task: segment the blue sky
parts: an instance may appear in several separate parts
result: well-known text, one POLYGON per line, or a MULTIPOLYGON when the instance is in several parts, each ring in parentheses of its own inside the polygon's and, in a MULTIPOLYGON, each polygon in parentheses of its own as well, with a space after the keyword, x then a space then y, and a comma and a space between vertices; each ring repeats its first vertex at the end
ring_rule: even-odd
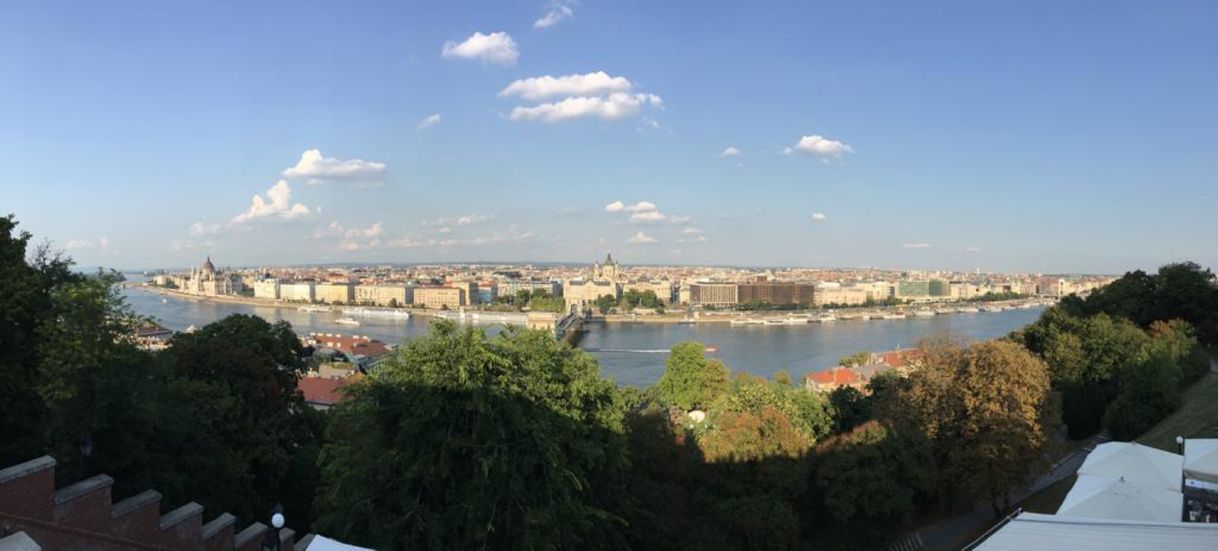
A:
POLYGON ((1218 267, 1218 133, 1218 4, 1211 2, 671 2, 510 0, 491 2, 209 2, 186 6, 161 2, 8 2, 0 27, 0 212, 14 212, 25 228, 67 249, 81 264, 136 268, 195 264, 208 253, 221 265, 365 261, 527 260, 590 261, 609 251, 627 263, 848 266, 1114 273, 1187 258, 1218 267))

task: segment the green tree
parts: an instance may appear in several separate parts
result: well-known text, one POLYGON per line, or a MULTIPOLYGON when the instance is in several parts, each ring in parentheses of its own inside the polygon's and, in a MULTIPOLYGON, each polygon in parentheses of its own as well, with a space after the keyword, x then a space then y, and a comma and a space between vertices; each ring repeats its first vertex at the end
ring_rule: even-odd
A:
POLYGON ((729 413, 756 413, 767 408, 773 408, 785 414, 792 424, 813 442, 830 433, 832 428, 831 407, 820 394, 744 374, 734 379, 729 388, 709 406, 712 413, 718 415, 729 413))
POLYGON ((708 360, 705 356, 705 346, 700 342, 689 341, 672 346, 670 357, 665 361, 666 369, 657 386, 657 391, 660 398, 675 407, 687 411, 708 405, 720 395, 728 386, 728 370, 719 360, 708 360))
POLYGON ((50 292, 55 279, 69 278, 66 267, 44 264, 39 268, 27 262, 28 246, 32 236, 27 232, 16 233, 17 221, 11 215, 0 218, 0 460, 5 466, 27 459, 41 448, 42 441, 40 421, 45 413, 44 407, 34 389, 38 375, 38 332, 50 315, 51 307, 50 292))
POLYGON ((835 389, 828 394, 832 415, 835 433, 843 433, 851 430, 871 418, 870 403, 860 391, 852 387, 844 386, 835 389))
POLYGON ((616 304, 617 302, 616 298, 612 295, 602 295, 596 299, 595 303, 599 312, 602 314, 608 314, 616 304))
POLYGON ((979 491, 996 502, 999 496, 1007 496, 1010 490, 1030 478, 1042 466, 1050 419, 1045 415, 1048 411, 1050 382, 1047 365, 1020 345, 998 341, 973 345, 969 350, 961 381, 964 390, 962 436, 964 445, 953 466, 955 471, 976 472, 975 484, 979 491))
POLYGON ((1039 470, 1044 458, 1044 448, 1055 411, 1051 408, 1049 371, 1044 362, 1021 346, 1007 341, 989 341, 966 348, 940 346, 929 351, 925 365, 910 376, 911 384, 901 395, 917 427, 932 442, 937 464, 941 465, 942 487, 948 490, 944 497, 954 498, 961 490, 965 495, 988 498, 998 512, 1010 489, 1022 483, 1039 470))
MULTIPOLYGON (((184 385, 208 395, 227 397, 220 402, 227 405, 212 428, 218 432, 213 436, 236 454, 230 462, 238 468, 227 473, 227 483, 233 490, 212 498, 217 501, 227 501, 222 508, 244 518, 263 514, 298 484, 303 485, 318 476, 314 473, 293 471, 311 463, 317 452, 316 438, 322 429, 319 418, 305 403, 297 388, 297 381, 304 369, 300 342, 287 322, 270 323, 257 316, 234 314, 193 332, 176 335, 166 353, 177 375, 191 382, 184 385)), ((306 501, 302 503, 283 503, 293 518, 308 519, 311 505, 306 501)))
POLYGON ((628 465, 623 427, 624 412, 613 383, 600 378, 592 356, 562 344, 544 332, 513 329, 491 339, 479 330, 441 321, 433 324, 430 335, 412 341, 365 383, 353 387, 349 399, 335 408, 322 458, 323 480, 318 506, 320 530, 344 539, 382 549, 451 548, 620 548, 625 544, 621 492, 628 465))
POLYGON ((830 546, 843 548, 880 547, 906 523, 917 509, 918 500, 929 491, 933 480, 934 467, 926 442, 901 437, 890 426, 874 421, 869 421, 845 433, 830 438, 817 446, 813 463, 812 496, 817 505, 817 518, 832 518, 833 524, 813 527, 811 534, 820 547, 830 546))
POLYGON ((871 356, 869 352, 858 352, 848 356, 844 356, 838 360, 838 365, 847 366, 866 365, 870 360, 871 356))

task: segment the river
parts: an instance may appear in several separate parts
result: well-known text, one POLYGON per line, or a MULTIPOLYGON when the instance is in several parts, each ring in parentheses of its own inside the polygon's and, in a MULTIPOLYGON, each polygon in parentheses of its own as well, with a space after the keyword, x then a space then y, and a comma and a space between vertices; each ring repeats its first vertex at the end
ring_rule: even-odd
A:
MULTIPOLYGON (((945 333, 971 340, 999 337, 1036 320, 1043 308, 1033 308, 969 314, 955 314, 899 320, 850 321, 794 326, 731 326, 727 324, 684 324, 632 322, 587 324, 588 332, 579 346, 598 356, 602 375, 615 379, 619 384, 643 386, 655 383, 663 372, 668 349, 681 341, 696 340, 719 349, 711 355, 722 360, 730 369, 769 377, 779 370, 785 370, 795 377, 834 366, 838 358, 860 351, 879 351, 915 345, 922 338, 945 333)), ((412 317, 407 320, 362 316, 359 328, 337 324, 338 314, 302 312, 292 309, 166 297, 133 286, 123 292, 138 314, 151 316, 170 329, 181 331, 192 325, 200 327, 234 313, 255 314, 272 321, 287 320, 298 333, 321 332, 366 335, 394 345, 426 333, 430 318, 412 317)))

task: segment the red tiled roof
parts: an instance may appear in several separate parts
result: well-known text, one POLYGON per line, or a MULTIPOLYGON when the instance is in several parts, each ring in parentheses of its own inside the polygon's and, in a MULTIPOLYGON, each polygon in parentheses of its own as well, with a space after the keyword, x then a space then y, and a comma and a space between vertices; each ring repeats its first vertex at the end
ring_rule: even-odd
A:
POLYGON ((298 388, 302 393, 306 402, 316 404, 332 405, 338 403, 343 397, 339 390, 347 384, 346 380, 338 378, 304 377, 298 380, 298 388))
POLYGON ((907 349, 897 350, 881 353, 880 362, 895 368, 903 367, 912 361, 922 359, 925 355, 923 351, 915 348, 916 349, 907 349))
POLYGON ((839 385, 856 384, 862 381, 855 372, 849 369, 838 366, 828 370, 807 374, 807 379, 819 384, 832 384, 839 385))
POLYGON ((365 337, 345 336, 335 336, 315 335, 314 337, 321 346, 337 349, 347 353, 373 357, 378 357, 388 353, 389 349, 383 342, 369 339, 365 337))

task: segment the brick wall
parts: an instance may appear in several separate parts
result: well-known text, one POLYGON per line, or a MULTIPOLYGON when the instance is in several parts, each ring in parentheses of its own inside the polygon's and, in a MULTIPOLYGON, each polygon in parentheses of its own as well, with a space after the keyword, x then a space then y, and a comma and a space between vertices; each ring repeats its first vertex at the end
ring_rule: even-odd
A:
MULTIPOLYGON (((151 490, 114 503, 111 494, 113 479, 103 473, 57 490, 55 486, 55 459, 46 456, 0 470, 0 539, 23 533, 44 549, 135 550, 259 550, 267 528, 257 522, 236 533, 235 517, 225 512, 204 524, 204 509, 198 504, 190 503, 172 511, 161 514, 161 494, 151 490)), ((281 549, 293 549, 295 535, 289 528, 280 532, 281 549)))

